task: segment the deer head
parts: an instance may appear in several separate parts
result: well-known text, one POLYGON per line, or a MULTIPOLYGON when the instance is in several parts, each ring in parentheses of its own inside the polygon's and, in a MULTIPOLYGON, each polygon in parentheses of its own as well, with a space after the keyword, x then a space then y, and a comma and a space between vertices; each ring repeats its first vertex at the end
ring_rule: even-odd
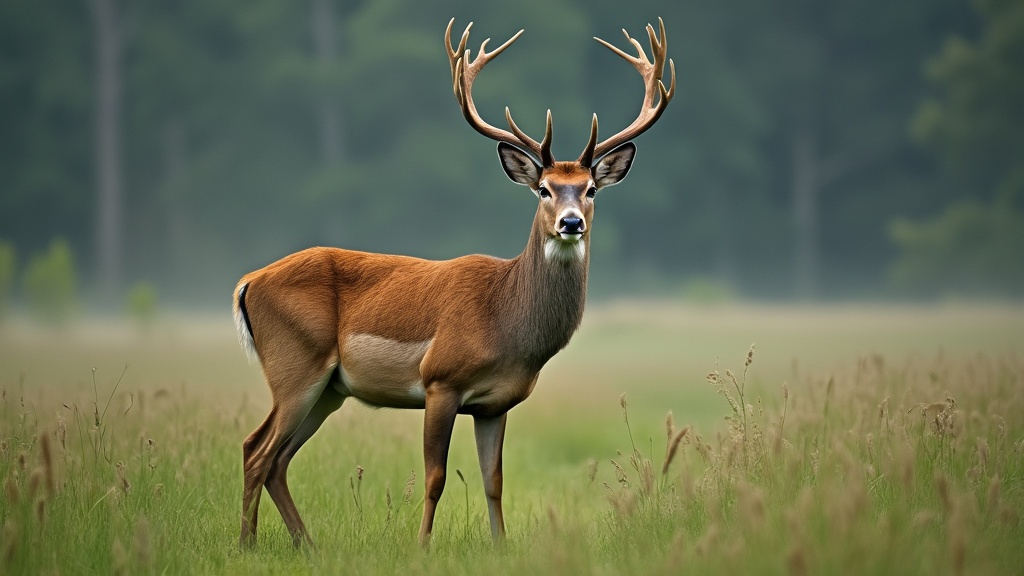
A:
POLYGON ((598 142, 598 118, 593 116, 590 138, 579 158, 574 161, 556 161, 551 152, 552 130, 551 111, 547 113, 545 136, 539 143, 520 129, 513 120, 509 108, 505 110, 509 130, 500 129, 485 122, 477 112, 472 96, 473 82, 485 65, 520 37, 522 30, 492 52, 486 52, 487 39, 482 43, 476 57, 471 60, 471 51, 466 48, 472 23, 467 26, 456 48, 451 47, 452 18, 445 32, 445 42, 451 68, 454 94, 468 123, 480 133, 498 142, 498 154, 504 171, 513 182, 529 187, 540 200, 533 230, 543 236, 545 256, 549 259, 570 261, 583 258, 592 220, 595 196, 600 189, 620 182, 628 172, 636 152, 632 139, 643 133, 657 121, 675 92, 675 64, 668 59, 671 77, 668 89, 662 81, 666 60, 667 44, 663 22, 659 18, 660 38, 650 24, 647 28, 654 60, 648 59, 640 43, 623 30, 627 40, 637 49, 637 56, 631 56, 607 42, 596 39, 635 67, 644 80, 645 92, 639 115, 629 126, 606 140, 598 142))

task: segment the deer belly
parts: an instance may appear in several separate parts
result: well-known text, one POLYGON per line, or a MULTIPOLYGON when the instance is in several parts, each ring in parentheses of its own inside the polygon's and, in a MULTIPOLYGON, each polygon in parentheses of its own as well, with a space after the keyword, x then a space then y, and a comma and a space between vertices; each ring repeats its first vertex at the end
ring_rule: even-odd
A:
POLYGON ((419 366, 432 340, 416 342, 402 342, 367 334, 354 334, 346 338, 340 352, 341 360, 341 380, 339 391, 372 406, 402 408, 423 408, 425 399, 424 389, 419 374, 419 366))

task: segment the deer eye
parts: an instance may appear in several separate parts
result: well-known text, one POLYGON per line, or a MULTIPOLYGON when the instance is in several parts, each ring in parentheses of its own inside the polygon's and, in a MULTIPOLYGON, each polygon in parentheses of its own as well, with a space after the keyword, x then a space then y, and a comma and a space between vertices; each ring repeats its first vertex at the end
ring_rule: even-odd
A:
POLYGON ((538 193, 541 198, 551 198, 551 193, 546 187, 542 186, 538 188, 538 193))
POLYGON ((596 196, 597 191, 596 187, 590 187, 586 193, 586 197, 592 199, 596 196))

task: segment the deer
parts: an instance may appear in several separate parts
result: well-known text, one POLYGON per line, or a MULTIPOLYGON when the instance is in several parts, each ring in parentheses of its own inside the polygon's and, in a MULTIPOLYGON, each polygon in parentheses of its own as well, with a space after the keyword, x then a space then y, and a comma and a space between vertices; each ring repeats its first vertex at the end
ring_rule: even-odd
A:
POLYGON ((671 82, 663 83, 667 50, 664 23, 659 19, 659 33, 646 26, 654 61, 648 59, 641 43, 622 31, 638 53, 635 57, 603 40, 594 38, 637 69, 646 87, 639 116, 622 131, 598 143, 598 117, 594 114, 588 143, 576 161, 556 161, 551 152, 552 118, 548 109, 545 134, 540 143, 520 130, 506 106, 507 131, 483 121, 472 98, 472 84, 484 67, 523 34, 523 29, 490 53, 485 39, 474 59, 467 47, 471 22, 454 49, 451 40, 454 17, 443 33, 455 97, 468 124, 479 133, 495 141, 501 166, 509 179, 532 190, 538 203, 525 250, 511 260, 475 254, 442 261, 321 247, 302 250, 242 277, 233 293, 233 313, 241 345, 252 361, 260 363, 273 403, 267 418, 243 441, 243 487, 240 547, 251 547, 256 541, 259 502, 264 486, 279 511, 296 547, 314 544, 288 491, 288 465, 301 447, 349 397, 374 407, 423 409, 424 501, 418 542, 428 547, 436 510, 444 489, 449 446, 457 414, 471 415, 493 540, 504 539, 502 452, 508 411, 531 395, 543 366, 568 343, 582 320, 586 295, 595 196, 600 189, 619 183, 629 171, 637 149, 632 141, 658 121, 675 92, 675 67, 670 58, 671 82))

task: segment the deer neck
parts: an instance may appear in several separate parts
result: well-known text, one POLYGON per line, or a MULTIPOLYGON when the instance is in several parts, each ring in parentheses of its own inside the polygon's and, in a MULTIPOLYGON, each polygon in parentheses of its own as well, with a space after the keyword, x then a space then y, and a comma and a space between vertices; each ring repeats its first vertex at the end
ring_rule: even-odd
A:
POLYGON ((566 346, 581 322, 585 303, 589 261, 589 233, 579 240, 579 245, 565 245, 559 240, 550 238, 535 220, 527 246, 521 254, 510 262, 510 268, 502 299, 505 324, 509 329, 506 333, 508 340, 507 345, 514 349, 518 357, 525 360, 537 371, 556 353, 566 346))

